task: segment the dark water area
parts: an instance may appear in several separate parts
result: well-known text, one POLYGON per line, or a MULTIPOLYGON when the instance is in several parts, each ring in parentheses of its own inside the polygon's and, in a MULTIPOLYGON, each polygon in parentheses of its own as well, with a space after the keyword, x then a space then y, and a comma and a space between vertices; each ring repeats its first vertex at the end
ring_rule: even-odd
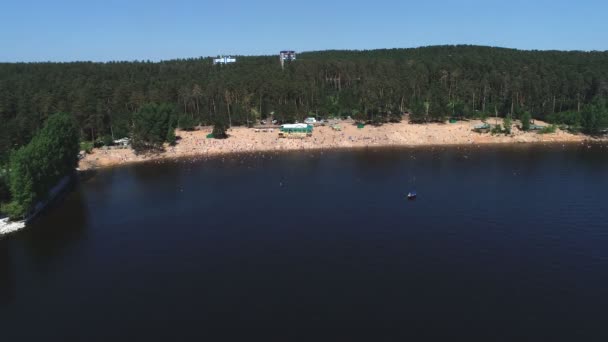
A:
POLYGON ((218 328, 225 338, 241 334, 239 340, 254 339, 256 329, 267 329, 266 335, 290 340, 312 332, 315 340, 397 340, 413 336, 413 340, 608 341, 608 146, 555 145, 465 148, 376 149, 352 151, 252 155, 208 160, 185 160, 156 164, 144 164, 99 171, 92 178, 81 181, 67 197, 27 229, 0 240, 0 334, 3 341, 55 340, 62 341, 184 340, 203 337, 218 328), (417 201, 405 199, 409 190, 417 190, 417 201))

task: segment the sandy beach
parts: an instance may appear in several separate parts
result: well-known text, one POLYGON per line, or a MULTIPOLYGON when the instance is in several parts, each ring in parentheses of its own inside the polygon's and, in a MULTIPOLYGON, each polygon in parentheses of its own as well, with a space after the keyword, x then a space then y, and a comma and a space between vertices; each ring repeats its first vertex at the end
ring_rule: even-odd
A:
MULTIPOLYGON (((514 143, 563 142, 583 142, 592 138, 581 134, 577 135, 559 130, 550 134, 542 134, 520 131, 514 124, 511 135, 492 135, 488 133, 481 134, 472 131, 473 127, 482 122, 477 120, 452 123, 411 124, 406 122, 386 124, 378 127, 367 125, 360 130, 352 122, 340 121, 341 131, 337 131, 328 126, 316 126, 312 136, 301 139, 287 139, 278 137, 278 129, 257 130, 243 127, 235 127, 228 130, 229 139, 209 139, 205 136, 212 131, 212 127, 203 127, 193 132, 177 131, 176 135, 180 138, 175 146, 167 146, 164 152, 152 154, 136 154, 130 149, 95 149, 79 162, 79 170, 85 170, 145 161, 193 156, 214 156, 233 153, 268 151, 295 151, 299 150, 394 146, 459 145, 503 144, 514 143)), ((536 125, 547 125, 537 120, 536 125)), ((494 124, 494 120, 490 119, 487 123, 494 124)))

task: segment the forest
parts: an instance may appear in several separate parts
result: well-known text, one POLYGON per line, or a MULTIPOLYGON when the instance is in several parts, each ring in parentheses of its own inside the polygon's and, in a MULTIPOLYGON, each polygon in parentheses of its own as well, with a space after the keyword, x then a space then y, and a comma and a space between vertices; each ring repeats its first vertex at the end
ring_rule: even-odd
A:
POLYGON ((286 122, 310 116, 363 116, 375 121, 389 120, 395 113, 412 112, 411 119, 418 122, 439 121, 451 116, 511 116, 516 118, 524 112, 530 112, 533 118, 565 123, 594 125, 588 131, 599 130, 607 126, 605 97, 608 93, 608 52, 527 51, 479 46, 435 46, 421 48, 360 51, 325 51, 299 53, 296 60, 281 67, 278 56, 237 56, 237 63, 213 66, 212 58, 183 59, 158 62, 142 61, 125 62, 13 63, 0 63, 0 164, 6 163, 10 151, 28 143, 52 113, 61 112, 71 113, 76 122, 81 140, 91 141, 117 139, 134 134, 137 113, 151 103, 173 106, 176 118, 170 120, 169 125, 187 129, 197 125, 223 121, 228 125, 249 125, 273 113, 276 119, 286 122))
POLYGON ((79 135, 78 128, 74 119, 69 113, 57 113, 51 115, 45 123, 41 130, 37 132, 29 143, 12 152, 10 158, 10 162, 7 173, 1 175, 0 180, 2 187, 0 191, 0 211, 13 219, 19 219, 25 217, 38 203, 46 198, 50 189, 54 187, 61 178, 74 172, 77 165, 79 148, 79 135))

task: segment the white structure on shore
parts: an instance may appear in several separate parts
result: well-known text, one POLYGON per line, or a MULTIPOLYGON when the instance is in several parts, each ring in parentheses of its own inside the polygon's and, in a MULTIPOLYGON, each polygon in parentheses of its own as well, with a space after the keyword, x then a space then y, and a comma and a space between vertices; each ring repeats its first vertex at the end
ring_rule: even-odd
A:
POLYGON ((125 147, 130 145, 130 139, 125 137, 125 138, 118 139, 113 141, 115 145, 117 145, 125 147))
POLYGON ((214 58, 213 61, 213 63, 214 65, 219 64, 224 64, 235 63, 237 59, 230 56, 219 56, 218 58, 214 58))
POLYGON ((25 227, 25 222, 23 221, 10 222, 8 218, 3 218, 1 219, 0 220, 0 236, 6 234, 14 232, 21 229, 25 227))

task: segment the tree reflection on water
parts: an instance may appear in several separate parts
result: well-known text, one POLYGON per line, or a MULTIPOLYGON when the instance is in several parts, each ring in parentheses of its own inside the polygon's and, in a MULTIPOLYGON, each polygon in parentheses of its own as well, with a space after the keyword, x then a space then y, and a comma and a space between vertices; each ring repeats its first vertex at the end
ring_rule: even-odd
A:
POLYGON ((63 255, 68 254, 86 235, 86 228, 88 224, 88 211, 79 184, 76 184, 66 195, 51 206, 23 230, 8 236, 0 240, 0 305, 8 303, 14 299, 15 289, 20 286, 19 281, 28 282, 28 272, 44 273, 63 255))

